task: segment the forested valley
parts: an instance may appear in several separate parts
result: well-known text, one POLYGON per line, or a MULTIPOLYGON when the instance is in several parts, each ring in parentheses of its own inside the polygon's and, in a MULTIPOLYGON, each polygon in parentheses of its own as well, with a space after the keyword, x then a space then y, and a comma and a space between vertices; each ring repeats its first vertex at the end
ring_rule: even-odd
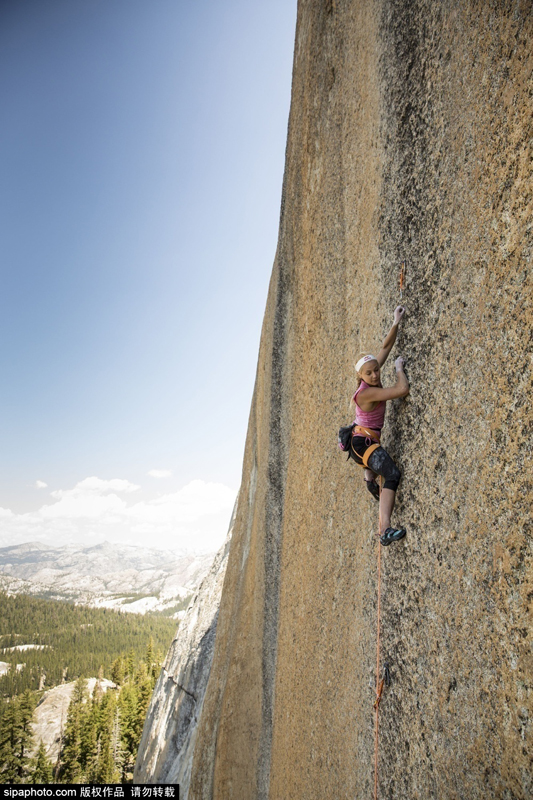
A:
POLYGON ((107 609, 95 609, 25 596, 10 597, 0 593, 0 659, 7 671, 0 678, 0 783, 111 783, 130 782, 148 705, 164 657, 175 633, 177 621, 158 615, 125 614, 107 609), (32 727, 35 709, 46 689, 76 680, 59 746, 59 756, 51 762, 47 757, 44 744, 35 740, 32 727), (91 697, 87 683, 89 677, 98 678, 91 697), (104 679, 114 683, 105 691, 104 679), (36 645, 29 649, 18 649, 25 645, 36 645))

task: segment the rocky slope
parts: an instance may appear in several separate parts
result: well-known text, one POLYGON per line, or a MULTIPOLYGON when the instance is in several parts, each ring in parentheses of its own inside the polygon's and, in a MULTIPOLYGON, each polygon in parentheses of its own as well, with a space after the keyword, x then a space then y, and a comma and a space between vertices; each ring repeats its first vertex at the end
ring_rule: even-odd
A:
MULTIPOLYGON (((55 765, 61 746, 61 738, 66 724, 68 709, 76 682, 74 681, 52 688, 44 693, 36 709, 32 726, 34 738, 34 746, 31 754, 35 755, 41 742, 45 745, 46 755, 55 765)), ((105 692, 111 688, 115 688, 115 684, 106 679, 88 678, 87 683, 88 692, 92 696, 97 682, 101 691, 105 692)))
MULTIPOLYGON (((532 126, 533 12, 530 0, 299 0, 290 120, 278 248, 265 315, 238 507, 221 602, 211 672, 189 758, 189 800, 301 800, 372 797, 374 786, 374 695, 376 636, 376 508, 356 468, 337 453, 336 431, 349 417, 356 354, 379 346, 398 300, 399 264, 406 262, 405 302, 408 312, 393 356, 404 354, 412 389, 409 398, 389 404, 384 443, 403 470, 396 517, 408 528, 406 540, 383 551, 381 652, 390 663, 391 683, 381 703, 378 796, 387 799, 529 798, 533 793, 531 601, 533 597, 531 471, 532 441, 532 126)), ((161 748, 173 733, 154 726, 161 748)), ((390 366, 384 372, 385 385, 394 379, 390 366)))
POLYGON ((175 553, 131 546, 105 543, 87 548, 72 546, 52 548, 32 542, 12 547, 0 548, 0 588, 13 594, 22 593, 75 602, 91 606, 115 608, 134 613, 165 610, 194 592, 211 566, 215 554, 196 555, 175 553))

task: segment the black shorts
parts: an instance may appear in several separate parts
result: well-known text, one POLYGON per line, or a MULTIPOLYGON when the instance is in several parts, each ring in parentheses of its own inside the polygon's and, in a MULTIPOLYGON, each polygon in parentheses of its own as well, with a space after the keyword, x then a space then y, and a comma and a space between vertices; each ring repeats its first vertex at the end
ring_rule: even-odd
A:
MULTIPOLYGON (((384 482, 383 487, 395 491, 397 490, 401 477, 401 473, 393 460, 381 445, 373 451, 370 456, 367 463, 370 470, 384 478, 384 482)), ((357 463, 363 464, 363 458, 366 451, 374 443, 369 438, 361 436, 354 436, 352 439, 352 455, 357 463)))

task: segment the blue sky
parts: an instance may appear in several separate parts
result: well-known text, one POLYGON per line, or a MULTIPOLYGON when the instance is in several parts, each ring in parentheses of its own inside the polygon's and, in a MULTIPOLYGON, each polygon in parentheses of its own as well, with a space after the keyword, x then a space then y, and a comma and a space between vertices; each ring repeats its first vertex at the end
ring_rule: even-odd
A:
POLYGON ((45 543, 115 539, 132 543, 205 549, 222 539, 238 485, 267 289, 276 246, 290 95, 296 0, 195 0, 4 0, 0 5, 0 370, 0 546, 38 538, 45 543), (194 517, 192 496, 205 517, 188 526, 182 520, 194 517), (144 510, 131 524, 133 506, 144 510), (169 520, 160 514, 168 498, 169 520), (105 519, 95 513, 108 504, 105 519))

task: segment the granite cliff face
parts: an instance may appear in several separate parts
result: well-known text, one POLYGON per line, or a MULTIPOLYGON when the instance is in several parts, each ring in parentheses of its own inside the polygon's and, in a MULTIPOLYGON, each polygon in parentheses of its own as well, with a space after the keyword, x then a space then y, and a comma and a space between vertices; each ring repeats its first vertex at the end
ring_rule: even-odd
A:
MULTIPOLYGON (((532 126, 533 12, 530 0, 299 0, 293 87, 278 247, 267 304, 237 512, 219 612, 212 666, 190 758, 189 800, 302 800, 372 797, 374 744, 373 690, 376 640, 376 506, 362 485, 361 472, 337 452, 336 431, 348 419, 356 353, 378 347, 399 301, 398 280, 401 261, 407 263, 403 299, 408 311, 393 355, 405 355, 411 396, 389 404, 384 444, 404 471, 395 515, 409 530, 405 541, 382 552, 382 657, 390 663, 391 681, 380 706, 379 796, 383 798, 458 800, 527 798, 533 794, 531 602, 533 596, 531 483, 532 429, 532 126)), ((393 381, 393 366, 386 367, 383 383, 393 381)))

